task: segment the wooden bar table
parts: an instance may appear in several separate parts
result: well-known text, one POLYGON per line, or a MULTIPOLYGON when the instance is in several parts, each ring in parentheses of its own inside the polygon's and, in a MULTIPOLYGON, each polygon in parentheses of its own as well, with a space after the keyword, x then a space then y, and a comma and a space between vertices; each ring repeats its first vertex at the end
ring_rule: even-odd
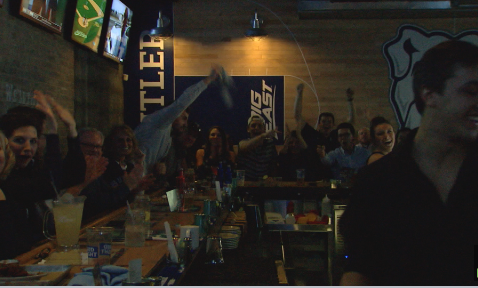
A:
POLYGON ((260 199, 290 200, 309 199, 322 199, 327 194, 329 198, 339 200, 348 198, 351 190, 348 186, 343 185, 336 188, 331 188, 330 182, 324 181, 320 181, 306 182, 299 186, 297 182, 276 181, 267 179, 263 181, 245 181, 244 186, 238 186, 237 189, 239 195, 245 197, 251 196, 260 199))
MULTIPOLYGON (((124 242, 113 242, 111 260, 113 265, 119 266, 127 268, 130 260, 142 258, 142 277, 148 277, 165 261, 168 254, 167 241, 163 240, 146 240, 144 247, 125 247, 124 242)), ((151 229, 164 231, 164 222, 168 221, 173 230, 173 234, 175 233, 174 228, 180 225, 192 225, 194 222, 194 214, 201 213, 204 199, 215 199, 215 195, 211 193, 210 195, 194 195, 193 206, 199 206, 199 210, 192 212, 169 212, 169 206, 162 207, 164 212, 154 212, 154 208, 151 214, 151 221, 156 223, 151 229)), ((126 207, 123 207, 107 214, 88 224, 82 227, 80 234, 80 252, 86 252, 86 228, 106 226, 109 222, 124 218, 126 211, 126 207)), ((45 240, 32 250, 16 257, 19 261, 21 265, 33 265, 38 263, 42 260, 38 256, 42 251, 51 250, 50 255, 55 252, 55 245, 50 241, 45 240)), ((70 279, 77 273, 81 272, 82 269, 92 265, 73 265, 68 275, 58 285, 67 285, 70 279)), ((154 203, 155 195, 150 195, 154 203)), ((179 235, 179 229, 175 232, 179 235)))

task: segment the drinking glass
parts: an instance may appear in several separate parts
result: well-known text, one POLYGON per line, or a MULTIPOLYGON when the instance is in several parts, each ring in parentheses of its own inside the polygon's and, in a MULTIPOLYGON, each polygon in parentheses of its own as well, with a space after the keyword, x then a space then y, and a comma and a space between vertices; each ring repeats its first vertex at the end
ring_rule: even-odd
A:
POLYGON ((245 170, 236 170, 237 186, 242 186, 240 187, 244 186, 245 178, 245 170))
POLYGON ((143 247, 145 243, 145 224, 144 226, 145 219, 145 215, 143 210, 131 210, 131 213, 127 212, 126 216, 125 229, 125 247, 143 247))
POLYGON ((305 184, 305 169, 298 169, 296 170, 297 178, 297 185, 300 186, 304 186, 305 184))
POLYGON ((114 227, 91 227, 86 229, 87 239, 88 265, 94 265, 97 263, 100 265, 105 265, 110 264, 111 251, 112 241, 112 234, 114 231, 114 227))
POLYGON ((65 252, 79 248, 78 241, 79 243, 79 236, 84 205, 84 201, 86 200, 86 196, 80 196, 74 197, 70 195, 72 197, 64 197, 53 201, 53 208, 44 216, 44 235, 51 240, 56 240, 58 246, 57 250, 65 252), (48 232, 47 226, 48 218, 51 213, 53 214, 56 232, 56 236, 51 236, 48 232))

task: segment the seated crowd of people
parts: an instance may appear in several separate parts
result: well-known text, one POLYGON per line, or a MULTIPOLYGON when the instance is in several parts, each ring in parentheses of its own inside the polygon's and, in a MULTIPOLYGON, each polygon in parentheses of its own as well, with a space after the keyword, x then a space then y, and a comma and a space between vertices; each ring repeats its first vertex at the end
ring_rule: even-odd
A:
MULTIPOLYGON (((277 151, 276 134, 284 133, 276 128, 266 131, 264 120, 260 115, 251 115, 246 124, 249 137, 238 142, 237 153, 223 127, 214 126, 209 129, 203 144, 199 126, 189 121, 189 107, 209 85, 225 74, 221 66, 213 65, 210 75, 188 88, 170 105, 146 116, 141 124, 133 130, 125 124, 113 127, 106 137, 96 128, 82 128, 78 132, 74 116, 51 97, 34 90, 34 98, 38 103, 36 107, 14 107, 0 117, 0 259, 12 258, 31 249, 34 244, 43 239, 42 213, 47 207, 46 202, 64 193, 87 196, 84 209, 84 222, 124 205, 142 191, 150 191, 175 184, 175 177, 181 169, 194 168, 199 179, 215 178, 221 165, 246 171, 246 180, 254 181, 269 176, 280 176, 285 181, 296 180, 295 169, 305 169, 305 180, 337 179, 354 184, 347 207, 338 224, 344 239, 347 258, 341 285, 477 285, 472 271, 478 237, 478 196, 474 182, 478 159, 476 147, 478 134, 478 46, 465 41, 449 40, 432 47, 414 67, 413 90, 416 107, 422 118, 419 129, 400 129, 396 136, 391 123, 381 116, 370 119, 370 127, 361 127, 356 134, 352 114, 348 121, 335 125, 334 114, 326 112, 320 114, 317 130, 302 118, 303 85, 298 85, 294 106, 295 130, 286 127, 284 145, 277 151), (68 127, 68 151, 62 160, 57 117, 68 127)), ((347 99, 352 109, 353 90, 347 89, 347 99)))
MULTIPOLYGON (((188 120, 190 111, 188 107, 210 83, 214 82, 221 72, 222 67, 214 65, 209 76, 187 89, 181 97, 170 105, 146 117, 134 132, 128 125, 115 125, 106 137, 97 128, 85 127, 77 130, 75 119, 69 111, 56 102, 54 98, 39 91, 34 91, 34 98, 38 103, 35 108, 24 106, 14 107, 0 118, 0 124, 2 148, 0 189, 0 230, 4 236, 0 236, 0 259, 10 258, 28 250, 36 243, 43 239, 43 214, 48 208, 46 203, 64 193, 86 196, 83 217, 84 224, 103 213, 125 206, 127 201, 132 202, 137 193, 176 185, 175 179, 180 169, 194 168, 198 179, 211 179, 217 176, 219 166, 246 170, 246 180, 256 180, 265 176, 281 176, 285 182, 296 180, 296 169, 305 169, 307 181, 335 178, 346 180, 369 161, 375 161, 375 154, 386 155, 394 145, 393 129, 385 119, 372 121, 372 150, 360 146, 370 144, 362 141, 356 146, 355 129, 351 123, 341 123, 335 130, 333 113, 322 113, 319 118, 319 129, 315 130, 301 118, 301 109, 295 109, 296 129, 290 131, 287 125, 284 143, 279 152, 274 137, 280 132, 277 128, 266 132, 263 117, 254 114, 248 119, 247 128, 250 138, 239 141, 236 153, 229 137, 221 126, 209 127, 204 141, 198 124, 188 120), (57 117, 68 129, 66 156, 62 160, 57 117)), ((301 102, 303 87, 300 83, 296 101, 301 102)))

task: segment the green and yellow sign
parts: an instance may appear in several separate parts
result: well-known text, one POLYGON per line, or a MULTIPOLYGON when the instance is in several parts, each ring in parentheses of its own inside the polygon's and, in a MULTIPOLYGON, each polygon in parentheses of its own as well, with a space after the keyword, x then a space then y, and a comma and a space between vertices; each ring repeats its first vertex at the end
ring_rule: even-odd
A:
POLYGON ((102 28, 104 15, 106 7, 106 0, 78 0, 76 8, 76 12, 73 25, 72 35, 72 39, 77 42, 86 46, 97 53, 98 49, 98 46, 102 28))

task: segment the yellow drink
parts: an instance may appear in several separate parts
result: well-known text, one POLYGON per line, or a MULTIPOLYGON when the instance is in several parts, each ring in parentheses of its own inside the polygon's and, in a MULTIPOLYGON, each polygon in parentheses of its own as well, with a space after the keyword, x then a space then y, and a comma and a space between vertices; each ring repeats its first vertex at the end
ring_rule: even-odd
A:
POLYGON ((54 203, 53 211, 56 233, 57 242, 59 246, 65 247, 71 247, 77 245, 78 243, 80 229, 84 204, 83 202, 69 203, 63 203, 54 203))

